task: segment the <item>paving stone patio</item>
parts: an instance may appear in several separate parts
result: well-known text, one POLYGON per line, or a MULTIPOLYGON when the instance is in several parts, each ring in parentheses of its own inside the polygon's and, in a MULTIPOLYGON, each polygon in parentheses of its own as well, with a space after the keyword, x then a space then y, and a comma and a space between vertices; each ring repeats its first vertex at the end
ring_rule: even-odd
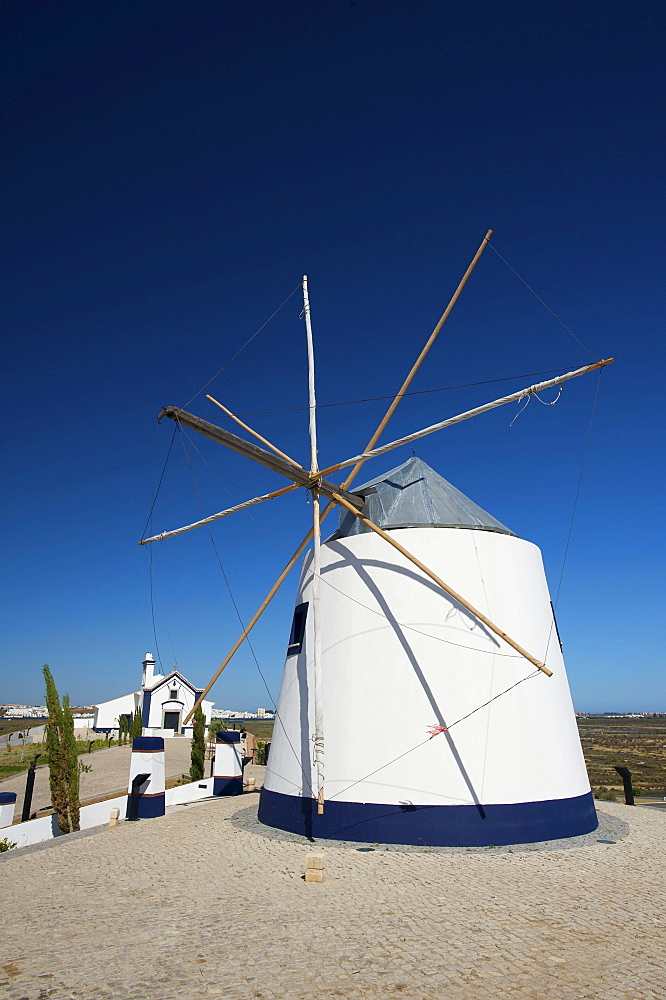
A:
POLYGON ((254 827, 258 794, 207 802, 174 809, 165 818, 64 837, 45 846, 0 855, 0 876, 5 914, 0 939, 0 982, 8 1000, 146 1000, 205 997, 270 1000, 403 997, 421 1000, 503 998, 628 1000, 666 997, 665 864, 666 813, 609 803, 598 804, 604 815, 600 833, 575 846, 516 851, 491 849, 466 852, 381 850, 359 851, 357 844, 316 844, 254 827), (306 884, 302 878, 308 852, 324 850, 326 883, 306 884))

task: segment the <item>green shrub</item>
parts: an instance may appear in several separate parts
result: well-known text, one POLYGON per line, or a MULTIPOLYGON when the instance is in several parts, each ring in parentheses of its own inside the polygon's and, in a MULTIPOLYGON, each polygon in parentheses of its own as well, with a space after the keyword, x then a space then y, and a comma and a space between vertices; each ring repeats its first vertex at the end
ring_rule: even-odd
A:
POLYGON ((227 731, 227 724, 221 719, 213 719, 208 726, 208 739, 215 743, 216 736, 219 731, 227 731))
POLYGON ((0 853, 4 853, 17 847, 17 843, 11 842, 6 838, 5 838, 0 841, 0 853))
POLYGON ((132 717, 130 729, 130 736, 132 739, 136 737, 141 737, 143 732, 142 721, 142 715, 141 708, 137 707, 134 712, 132 717))
POLYGON ((191 748, 191 759, 190 776, 192 781, 201 781, 204 775, 205 741, 205 716, 199 704, 194 714, 193 733, 191 748))
POLYGON ((77 743, 74 734, 74 723, 68 695, 63 696, 62 705, 49 667, 46 663, 42 668, 46 687, 46 702, 48 713, 48 721, 45 733, 49 767, 49 777, 52 806, 57 813, 59 830, 64 833, 73 832, 79 829, 79 777, 77 743))
POLYGON ((606 786, 601 786, 592 789, 593 793, 595 799, 605 801, 617 801, 617 796, 615 790, 607 788, 606 786))

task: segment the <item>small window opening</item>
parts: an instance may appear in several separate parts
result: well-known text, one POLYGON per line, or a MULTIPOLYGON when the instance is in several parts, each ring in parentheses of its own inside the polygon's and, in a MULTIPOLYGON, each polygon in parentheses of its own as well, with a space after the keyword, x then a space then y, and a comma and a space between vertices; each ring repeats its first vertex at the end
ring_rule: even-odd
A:
POLYGON ((175 700, 173 699, 177 699, 177 690, 173 689, 171 690, 170 691, 170 699, 175 700))
POLYGON ((556 633, 560 648, 562 651, 563 645, 560 635, 557 621, 555 611, 551 600, 550 604, 553 617, 553 621, 555 628, 556 633))
POLYGON ((308 603, 306 602, 296 606, 293 619, 287 654, 288 655, 300 654, 304 638, 308 607, 308 603))

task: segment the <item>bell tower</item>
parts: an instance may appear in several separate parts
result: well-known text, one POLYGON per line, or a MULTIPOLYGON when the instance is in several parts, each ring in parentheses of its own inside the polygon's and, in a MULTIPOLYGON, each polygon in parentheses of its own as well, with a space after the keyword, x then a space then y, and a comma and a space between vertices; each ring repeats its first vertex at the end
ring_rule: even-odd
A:
POLYGON ((142 665, 142 689, 144 690, 152 688, 155 678, 155 661, 151 652, 147 652, 142 665))

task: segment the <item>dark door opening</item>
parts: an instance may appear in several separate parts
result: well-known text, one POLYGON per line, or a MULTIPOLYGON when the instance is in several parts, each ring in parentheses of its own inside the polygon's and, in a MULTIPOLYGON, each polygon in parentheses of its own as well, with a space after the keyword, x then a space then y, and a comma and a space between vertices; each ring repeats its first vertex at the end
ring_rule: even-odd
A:
POLYGON ((167 712, 164 713, 164 719, 163 728, 173 730, 174 732, 178 732, 180 728, 180 712, 167 712))

